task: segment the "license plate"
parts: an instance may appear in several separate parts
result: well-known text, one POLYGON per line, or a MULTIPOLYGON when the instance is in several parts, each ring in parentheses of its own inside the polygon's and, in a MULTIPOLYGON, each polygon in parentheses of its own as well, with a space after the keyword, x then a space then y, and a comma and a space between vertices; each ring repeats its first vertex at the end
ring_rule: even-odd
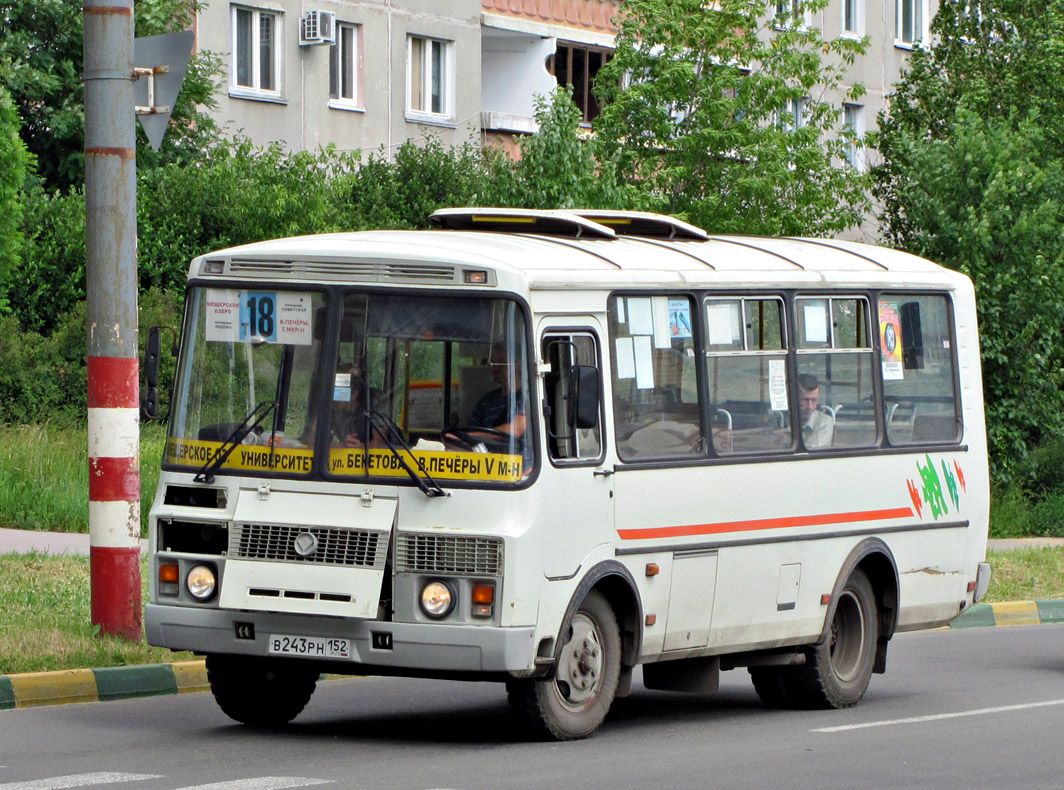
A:
POLYGON ((268 643, 268 651, 272 654, 278 654, 308 657, 349 659, 351 656, 349 639, 338 638, 327 638, 287 635, 270 635, 268 643))

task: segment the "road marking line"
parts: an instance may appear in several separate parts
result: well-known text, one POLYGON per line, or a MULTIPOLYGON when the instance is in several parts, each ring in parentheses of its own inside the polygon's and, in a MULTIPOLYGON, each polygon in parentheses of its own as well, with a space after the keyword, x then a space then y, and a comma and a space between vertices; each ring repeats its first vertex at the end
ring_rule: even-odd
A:
POLYGON ((979 709, 959 712, 880 721, 813 729, 812 732, 830 733, 892 725, 918 723, 1005 712, 1058 705, 1064 704, 1064 699, 979 709))
POLYGON ((332 780, 298 777, 274 776, 265 776, 184 787, 177 790, 282 790, 289 788, 302 787, 332 783, 332 780))
POLYGON ((96 785, 130 782, 161 778, 161 775, 136 774, 96 772, 81 774, 69 775, 14 783, 0 784, 0 790, 58 790, 96 785))

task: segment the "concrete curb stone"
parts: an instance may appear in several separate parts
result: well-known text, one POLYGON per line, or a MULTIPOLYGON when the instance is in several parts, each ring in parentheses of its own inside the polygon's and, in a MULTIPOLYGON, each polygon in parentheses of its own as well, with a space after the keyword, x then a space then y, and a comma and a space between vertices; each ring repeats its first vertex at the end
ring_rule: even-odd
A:
MULTIPOLYGON (((162 664, 59 671, 0 676, 0 710, 82 702, 94 702, 205 691, 209 690, 204 660, 162 664)), ((1064 599, 1052 600, 1004 602, 974 605, 952 621, 948 627, 959 629, 978 627, 1064 623, 1064 599)))

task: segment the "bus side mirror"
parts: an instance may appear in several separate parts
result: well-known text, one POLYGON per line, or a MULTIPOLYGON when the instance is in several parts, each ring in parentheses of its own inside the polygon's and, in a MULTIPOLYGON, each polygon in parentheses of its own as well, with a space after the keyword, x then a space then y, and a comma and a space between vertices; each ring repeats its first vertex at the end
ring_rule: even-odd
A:
POLYGON ((141 399, 141 418, 147 420, 154 420, 159 419, 158 387, 158 375, 160 360, 160 327, 154 326, 149 329, 146 344, 143 365, 146 388, 141 399))
POLYGON ((570 369, 570 391, 573 395, 574 403, 573 415, 575 429, 590 429, 597 426, 599 417, 599 401, 600 375, 597 367, 589 365, 577 365, 570 369))

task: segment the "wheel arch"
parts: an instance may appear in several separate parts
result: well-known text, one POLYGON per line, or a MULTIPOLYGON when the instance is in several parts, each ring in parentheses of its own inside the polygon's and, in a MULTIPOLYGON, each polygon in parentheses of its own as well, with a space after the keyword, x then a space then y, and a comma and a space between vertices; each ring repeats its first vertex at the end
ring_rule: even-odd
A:
POLYGON ((896 562, 892 552, 885 542, 878 538, 871 537, 863 540, 855 546, 843 563, 834 585, 820 640, 821 643, 828 638, 840 594, 853 572, 858 569, 862 570, 869 579, 875 594, 878 624, 878 637, 875 662, 873 672, 881 674, 885 672, 887 646, 894 633, 898 619, 899 599, 899 579, 896 562))
MULTIPOLYGON (((621 635, 621 661, 623 668, 636 665, 643 634, 642 606, 634 579, 626 567, 615 560, 607 560, 593 566, 578 584, 571 598, 562 621, 563 628, 569 623, 580 604, 591 590, 598 590, 606 599, 616 616, 621 635)), ((559 637, 556 641, 554 657, 556 666, 562 647, 562 641, 559 637)))

